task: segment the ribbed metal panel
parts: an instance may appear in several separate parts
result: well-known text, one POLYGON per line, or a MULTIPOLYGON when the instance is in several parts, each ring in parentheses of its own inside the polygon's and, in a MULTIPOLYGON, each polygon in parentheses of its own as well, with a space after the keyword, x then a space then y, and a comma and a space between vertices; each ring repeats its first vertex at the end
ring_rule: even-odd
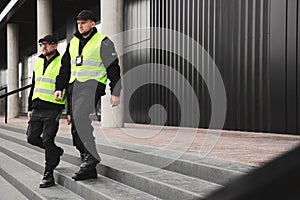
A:
POLYGON ((300 103, 299 94, 299 79, 300 81, 299 67, 299 0, 272 0, 270 10, 270 84, 271 102, 270 100, 271 108, 271 130, 289 133, 299 133, 300 129, 299 118, 299 107, 300 103))
MULTIPOLYGON (((151 3, 152 9, 152 26, 159 27, 170 28, 181 32, 199 42, 214 60, 223 78, 227 94, 227 115, 224 129, 252 130, 267 130, 269 118, 268 114, 270 109, 267 102, 269 101, 268 80, 269 82, 268 73, 269 68, 268 59, 268 1, 256 0, 247 0, 243 1, 235 0, 190 0, 186 1, 182 0, 156 0, 151 3)), ((202 66, 202 75, 198 74, 189 63, 175 55, 170 55, 165 52, 156 51, 153 57, 153 62, 164 63, 173 67, 187 78, 199 98, 200 111, 201 117, 199 127, 208 127, 210 122, 211 114, 211 108, 210 95, 204 82, 201 76, 214 77, 210 74, 208 62, 206 56, 203 52, 195 52, 195 57, 198 57, 197 64, 202 66), (171 57, 172 64, 169 62, 171 57)), ((168 112, 172 117, 166 123, 172 125, 179 121, 177 114, 179 110, 179 106, 171 107, 172 107, 168 112)), ((160 99, 163 103, 168 104, 176 102, 169 93, 157 91, 163 95, 152 95, 160 99)), ((184 48, 185 54, 191 53, 191 49, 188 45, 178 41, 174 48, 184 48)), ((194 101, 186 108, 192 112, 196 112, 194 105, 194 101)), ((163 42, 160 37, 154 36, 152 41, 163 42)), ((153 72, 153 77, 159 77, 160 72, 157 68, 157 72, 153 72)), ((178 90, 184 91, 187 89, 178 84, 178 90)), ((182 95, 187 98, 192 95, 187 93, 182 95)))
MULTIPOLYGON (((223 79, 226 90, 227 100, 227 111, 224 129, 292 133, 298 133, 300 125, 299 118, 300 109, 299 52, 299 0, 166 0, 153 0, 149 1, 129 1, 132 3, 126 5, 125 17, 127 22, 135 18, 139 19, 150 18, 150 27, 160 27, 178 31, 190 37, 199 42, 214 60, 223 79), (151 2, 144 9, 148 10, 149 5, 151 13, 136 11, 143 8, 138 6, 146 2, 151 2)), ((151 123, 158 124, 191 126, 195 112, 200 112, 201 118, 199 122, 199 127, 208 128, 211 118, 211 98, 206 85, 203 80, 202 76, 210 77, 210 81, 214 82, 216 72, 211 70, 207 55, 200 51, 193 51, 192 46, 182 40, 175 41, 173 37, 154 32, 150 36, 151 45, 165 43, 173 48, 180 48, 184 49, 184 55, 188 55, 194 52, 193 59, 197 59, 197 65, 202 67, 199 75, 193 66, 180 56, 158 49, 153 49, 147 53, 147 59, 139 60, 134 59, 141 54, 125 56, 136 64, 128 63, 127 67, 134 66, 140 62, 162 63, 183 74, 193 88, 198 98, 198 102, 191 101, 188 105, 179 105, 178 97, 168 88, 154 84, 136 93, 140 95, 131 105, 130 115, 134 117, 135 122, 149 123, 148 110, 153 104, 160 104, 165 108, 153 114, 151 123), (182 108, 190 111, 190 119, 182 122, 181 116, 182 108), (196 110, 196 102, 200 105, 200 111, 196 110), (167 115, 166 123, 164 123, 165 111, 167 115)), ((177 73, 171 72, 167 75, 161 68, 157 67, 148 72, 153 83, 161 81, 170 83, 177 88, 178 93, 185 98, 189 98, 192 92, 186 89, 190 86, 176 81, 177 73)), ((142 22, 134 27, 141 27, 142 22)), ((126 28, 132 27, 127 24, 126 28)))
MULTIPOLYGON (((124 55, 124 73, 128 72, 129 70, 144 64, 150 63, 150 51, 145 48, 145 47, 149 46, 150 40, 150 34, 146 34, 141 30, 136 31, 127 33, 126 31, 150 27, 150 0, 125 0, 124 3, 125 6, 124 11, 124 27, 125 31, 124 40, 124 47, 127 48, 137 49, 124 55)), ((131 97, 125 92, 124 93, 124 97, 129 103, 125 109, 125 119, 131 122, 131 119, 136 122, 143 123, 149 123, 148 111, 150 106, 150 85, 145 85, 135 91, 131 97)), ((150 73, 149 69, 135 78, 137 82, 147 79, 149 79, 150 73)), ((127 91, 134 85, 130 80, 124 80, 124 91, 127 91)))
POLYGON ((299 82, 300 76, 300 24, 300 1, 298 0, 297 5, 297 11, 296 16, 297 20, 296 24, 297 30, 297 38, 296 45, 297 43, 296 54, 296 62, 297 74, 296 72, 297 78, 297 83, 296 85, 297 89, 296 91, 297 105, 295 109, 297 113, 296 121, 297 123, 297 132, 299 135, 300 129, 300 93, 300 80, 299 82))

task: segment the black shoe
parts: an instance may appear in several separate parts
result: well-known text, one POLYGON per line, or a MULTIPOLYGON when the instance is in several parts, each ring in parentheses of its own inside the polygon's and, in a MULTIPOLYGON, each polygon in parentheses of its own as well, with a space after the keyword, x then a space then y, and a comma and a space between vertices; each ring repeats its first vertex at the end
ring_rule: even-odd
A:
POLYGON ((81 169, 89 171, 90 170, 95 168, 96 166, 100 161, 99 161, 96 159, 91 155, 90 154, 86 154, 83 162, 80 166, 81 169))
POLYGON ((76 180, 74 181, 80 180, 84 180, 88 179, 97 178, 97 172, 96 168, 92 168, 94 169, 86 170, 80 169, 80 170, 72 175, 72 179, 76 180))
POLYGON ((84 162, 85 154, 84 153, 80 153, 80 158, 82 162, 84 162))
POLYGON ((62 156, 64 152, 64 150, 60 147, 58 147, 57 154, 57 160, 54 166, 54 170, 59 164, 60 160, 60 156, 62 156))
POLYGON ((61 147, 58 147, 58 155, 61 156, 63 155, 64 151, 61 147))
POLYGON ((55 185, 55 181, 53 176, 53 172, 49 172, 47 170, 44 174, 44 176, 39 186, 41 188, 45 188, 50 187, 54 185, 55 185))

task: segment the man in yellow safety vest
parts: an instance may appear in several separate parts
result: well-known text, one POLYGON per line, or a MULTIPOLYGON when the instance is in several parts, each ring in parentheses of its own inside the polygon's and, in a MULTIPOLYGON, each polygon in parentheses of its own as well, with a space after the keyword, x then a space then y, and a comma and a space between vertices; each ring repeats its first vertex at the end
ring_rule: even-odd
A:
POLYGON ((62 93, 63 98, 58 100, 54 98, 56 76, 58 75, 61 65, 61 57, 57 49, 58 43, 56 38, 50 34, 39 40, 39 44, 42 49, 42 53, 38 58, 34 65, 31 90, 28 99, 28 120, 29 118, 27 133, 27 141, 31 144, 45 149, 45 167, 44 176, 40 185, 41 188, 53 186, 55 182, 53 175, 53 171, 58 165, 60 161, 60 157, 64 152, 62 148, 56 146, 54 140, 58 130, 60 114, 65 104, 66 100, 64 97, 65 90, 62 93))
POLYGON ((62 95, 62 91, 69 85, 68 90, 68 94, 69 114, 67 119, 69 123, 72 122, 72 130, 73 142, 76 147, 84 156, 83 161, 78 172, 71 177, 75 180, 82 180, 97 177, 96 166, 101 160, 96 148, 95 139, 93 135, 93 128, 88 115, 94 111, 95 107, 101 96, 105 95, 105 90, 107 79, 110 79, 111 97, 110 101, 113 107, 119 105, 120 101, 120 92, 121 88, 120 81, 120 68, 118 63, 118 59, 113 42, 106 36, 98 32, 96 28, 96 19, 93 12, 89 10, 82 10, 76 18, 78 30, 74 35, 67 47, 66 51, 62 59, 62 66, 59 74, 56 80, 56 86, 55 99, 57 99, 62 95))

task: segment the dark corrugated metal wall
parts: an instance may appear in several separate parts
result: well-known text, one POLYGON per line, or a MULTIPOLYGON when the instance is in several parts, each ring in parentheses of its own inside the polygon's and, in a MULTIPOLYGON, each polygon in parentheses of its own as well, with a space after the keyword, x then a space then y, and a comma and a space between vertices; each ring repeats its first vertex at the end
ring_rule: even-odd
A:
POLYGON ((299 0, 271 0, 272 5, 270 9, 270 81, 271 99, 270 103, 272 107, 271 112, 271 130, 290 133, 299 133, 300 125, 299 118, 300 112, 299 108, 300 104, 300 69, 299 63, 300 53, 299 55, 300 39, 299 22, 300 16, 299 12, 300 2, 299 0))
MULTIPOLYGON (((300 125, 299 118, 300 109, 299 84, 298 80, 300 76, 299 67, 299 0, 170 0, 162 0, 140 1, 128 0, 125 7, 126 29, 144 27, 148 22, 153 27, 161 27, 179 31, 199 42, 214 60, 222 76, 227 94, 227 114, 224 129, 271 132, 298 133, 300 125), (140 23, 131 24, 135 19, 140 23)), ((135 52, 125 57, 125 70, 141 64, 149 62, 166 64, 184 75, 189 81, 198 97, 201 119, 198 127, 208 127, 211 115, 211 103, 209 93, 206 86, 201 77, 187 61, 179 56, 162 50, 153 49, 149 51, 135 52)), ((134 97, 126 97, 131 99, 130 114, 135 122, 149 123, 148 109, 154 104, 160 104, 165 108, 167 116, 166 125, 180 125, 181 108, 174 94, 168 88, 156 85, 148 85, 135 92, 134 97)), ((190 95, 182 85, 174 80, 171 74, 164 74, 158 67, 141 76, 149 76, 154 83, 159 78, 176 86, 187 99, 190 95)), ((209 72, 209 67, 200 52, 195 52, 195 57, 199 57, 198 64, 204 66, 201 71, 206 76, 209 72)), ((152 44, 164 42, 165 36, 152 33, 148 38, 152 44)), ((155 112, 150 123, 161 124, 163 120, 163 111, 155 112)), ((183 48, 186 54, 191 52, 188 45, 180 41, 172 43, 172 48, 183 48)), ((194 101, 188 105, 184 105, 185 109, 191 110, 191 119, 195 110, 194 101)), ((189 122, 184 122, 184 126, 189 126, 189 122)))
MULTIPOLYGON (((124 47, 132 47, 138 50, 127 53, 124 57, 124 71, 126 72, 135 67, 145 64, 150 63, 150 51, 142 48, 142 46, 149 46, 150 39, 150 35, 146 33, 146 35, 139 31, 138 31, 133 34, 124 34, 124 47)), ((133 96, 129 96, 125 91, 124 94, 124 98, 129 99, 129 109, 125 107, 125 120, 129 121, 131 117, 133 121, 141 123, 149 123, 148 111, 151 104, 149 96, 150 96, 150 85, 146 85, 136 90, 133 96)), ((125 15, 124 27, 125 31, 139 28, 143 28, 150 27, 150 0, 125 0, 124 17, 125 15)), ((140 80, 147 79, 150 75, 150 71, 138 75, 140 76, 135 78, 140 80)), ((133 82, 124 80, 124 87, 130 88, 133 82)))

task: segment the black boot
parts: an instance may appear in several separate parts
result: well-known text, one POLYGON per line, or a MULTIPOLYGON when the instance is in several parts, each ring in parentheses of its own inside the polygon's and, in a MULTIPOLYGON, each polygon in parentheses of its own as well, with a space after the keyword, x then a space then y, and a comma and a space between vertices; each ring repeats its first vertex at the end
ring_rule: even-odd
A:
POLYGON ((84 180, 88 179, 97 178, 97 172, 96 168, 88 169, 90 170, 82 169, 80 167, 80 170, 72 175, 72 179, 76 180, 74 181, 80 180, 84 180))
POLYGON ((88 153, 86 153, 83 163, 80 165, 80 169, 89 171, 90 170, 95 168, 96 166, 100 161, 99 161, 90 154, 88 153))
POLYGON ((44 176, 39 186, 41 188, 45 188, 50 187, 54 185, 55 185, 55 181, 53 176, 53 172, 45 171, 44 174, 44 176))
POLYGON ((80 153, 80 156, 81 162, 84 162, 85 154, 84 153, 80 153))

